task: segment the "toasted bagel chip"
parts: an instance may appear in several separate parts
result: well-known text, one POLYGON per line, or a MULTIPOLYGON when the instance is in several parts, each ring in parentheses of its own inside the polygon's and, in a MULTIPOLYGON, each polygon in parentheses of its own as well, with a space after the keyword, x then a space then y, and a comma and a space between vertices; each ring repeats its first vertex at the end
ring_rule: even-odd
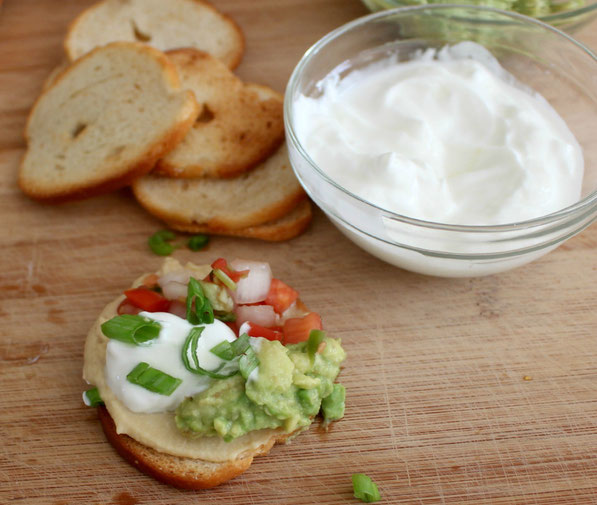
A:
POLYGON ((223 228, 211 228, 207 226, 188 225, 177 223, 167 223, 169 227, 178 231, 190 233, 201 233, 259 239, 267 241, 281 241, 288 240, 297 236, 306 230, 312 219, 312 211, 310 202, 306 200, 299 204, 296 208, 287 214, 276 220, 259 225, 235 230, 223 228))
POLYGON ((163 53, 144 44, 125 42, 116 42, 93 51, 52 77, 52 82, 39 97, 30 113, 25 132, 28 146, 19 169, 19 184, 22 190, 32 198, 50 202, 57 202, 83 198, 110 191, 127 185, 134 179, 150 171, 158 159, 174 148, 188 132, 198 115, 199 107, 191 91, 181 89, 176 69, 163 53))
POLYGON ((244 37, 238 25, 229 17, 221 13, 204 0, 103 0, 83 11, 71 24, 64 43, 64 47, 69 59, 73 61, 94 48, 115 41, 126 41, 146 43, 163 51, 183 47, 192 47, 205 51, 224 62, 230 68, 234 68, 240 63, 244 50, 244 37))
POLYGON ((153 215, 171 224, 204 226, 215 229, 239 230, 279 219, 297 206, 306 196, 291 168, 286 146, 284 143, 276 152, 258 167, 235 178, 227 179, 196 178, 192 179, 178 179, 149 175, 138 179, 132 184, 133 192, 140 204, 153 215))
POLYGON ((177 68, 184 87, 192 90, 203 109, 194 125, 180 144, 156 165, 156 173, 181 178, 204 177, 233 177, 253 168, 273 153, 284 142, 283 107, 283 96, 263 85, 245 84, 219 61, 208 54, 194 49, 181 49, 168 52, 168 56, 177 68))

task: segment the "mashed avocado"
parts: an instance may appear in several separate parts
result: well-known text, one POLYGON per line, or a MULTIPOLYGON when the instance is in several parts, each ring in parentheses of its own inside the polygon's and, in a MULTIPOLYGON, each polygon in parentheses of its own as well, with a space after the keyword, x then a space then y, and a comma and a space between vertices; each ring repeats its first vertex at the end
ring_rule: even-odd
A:
POLYGON ((281 427, 288 432, 310 425, 312 418, 322 407, 327 422, 341 418, 344 410, 344 387, 333 383, 340 371, 340 364, 346 357, 339 340, 324 337, 325 346, 311 359, 307 351, 307 342, 285 346, 279 342, 262 339, 258 355, 260 363, 256 374, 252 374, 246 382, 240 374, 224 380, 215 380, 207 390, 184 401, 177 408, 175 421, 178 428, 184 432, 196 436, 219 436, 228 441, 255 430, 281 427))

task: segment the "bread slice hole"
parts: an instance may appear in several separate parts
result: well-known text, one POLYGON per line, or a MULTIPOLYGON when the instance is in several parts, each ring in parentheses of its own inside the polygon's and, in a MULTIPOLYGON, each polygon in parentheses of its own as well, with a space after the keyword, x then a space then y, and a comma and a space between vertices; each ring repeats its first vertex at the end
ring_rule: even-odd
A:
POLYGON ((214 114, 208 106, 207 104, 203 104, 203 106, 201 112, 198 117, 196 121, 196 123, 207 123, 211 122, 214 118, 215 116, 214 114))
POLYGON ((71 133, 73 139, 75 139, 87 128, 87 124, 79 122, 75 127, 71 133))
POLYGON ((131 20, 131 24, 135 38, 137 41, 142 42, 148 42, 152 39, 151 35, 145 33, 140 30, 134 21, 131 20))

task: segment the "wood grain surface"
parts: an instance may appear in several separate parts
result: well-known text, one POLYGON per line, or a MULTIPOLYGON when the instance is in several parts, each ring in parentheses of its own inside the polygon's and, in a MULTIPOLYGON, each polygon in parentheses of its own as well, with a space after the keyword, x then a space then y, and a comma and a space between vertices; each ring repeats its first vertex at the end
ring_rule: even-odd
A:
MULTIPOLYGON (((597 503, 597 225, 589 229, 539 261, 512 272, 486 278, 455 280, 424 277, 394 268, 371 257, 346 240, 319 211, 308 233, 287 243, 269 244, 249 240, 214 238, 207 252, 177 252, 177 257, 203 263, 217 256, 258 258, 270 261, 275 274, 299 290, 307 304, 322 313, 327 331, 342 339, 349 356, 341 377, 348 390, 347 416, 326 434, 316 425, 289 445, 276 447, 267 457, 258 458, 246 474, 209 492, 180 491, 153 481, 126 464, 106 442, 93 409, 82 406, 82 347, 86 332, 103 306, 142 272, 155 270, 161 261, 146 250, 146 238, 162 226, 138 207, 127 190, 83 202, 56 207, 40 205, 25 198, 16 187, 16 167, 25 147, 22 135, 25 119, 46 75, 62 60, 61 43, 68 22, 91 1, 6 0, 0 15, 0 209, 2 250, 0 260, 0 500, 2 504, 347 504, 353 503, 350 479, 352 472, 367 472, 379 485, 385 503, 417 503, 568 504, 597 503)), ((219 0, 216 5, 239 21, 247 37, 247 52, 238 72, 244 79, 267 84, 282 91, 296 61, 307 47, 333 28, 366 12, 357 0, 219 0)), ((597 23, 582 30, 580 38, 597 49, 597 23)))

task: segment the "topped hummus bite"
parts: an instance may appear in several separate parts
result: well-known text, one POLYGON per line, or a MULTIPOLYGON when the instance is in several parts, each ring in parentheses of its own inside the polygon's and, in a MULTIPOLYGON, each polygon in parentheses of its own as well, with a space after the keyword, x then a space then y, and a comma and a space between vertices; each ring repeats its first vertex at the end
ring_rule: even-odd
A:
POLYGON ((234 477, 249 468, 254 456, 267 453, 276 442, 282 442, 309 427, 314 417, 321 411, 325 425, 342 417, 344 410, 344 387, 335 382, 345 355, 339 340, 327 336, 323 330, 320 315, 307 310, 294 289, 272 276, 269 264, 261 262, 236 260, 228 264, 222 257, 210 265, 198 266, 188 262, 184 267, 178 261, 168 258, 157 273, 143 276, 104 309, 88 335, 85 347, 84 379, 96 387, 84 394, 86 404, 100 407, 99 416, 108 439, 123 457, 143 471, 169 484, 190 488, 213 487, 234 477))

